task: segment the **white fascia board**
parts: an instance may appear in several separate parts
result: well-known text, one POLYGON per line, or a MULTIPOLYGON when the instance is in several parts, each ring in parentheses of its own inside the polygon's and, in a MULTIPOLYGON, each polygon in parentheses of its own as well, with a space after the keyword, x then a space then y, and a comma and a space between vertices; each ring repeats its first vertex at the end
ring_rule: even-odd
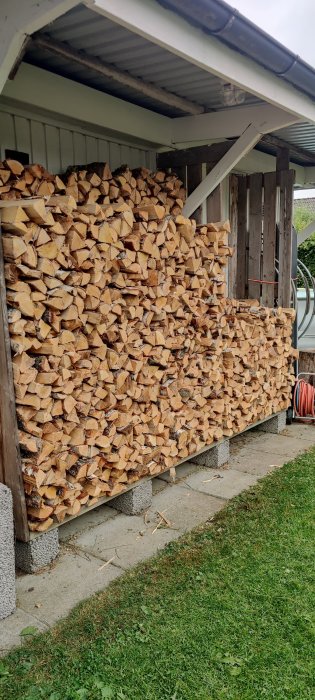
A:
POLYGON ((154 0, 96 0, 91 9, 102 14, 118 24, 177 55, 208 72, 236 85, 273 105, 285 110, 306 121, 315 122, 315 106, 312 100, 281 79, 277 77, 250 59, 229 48, 218 40, 206 34, 193 26, 173 12, 165 9, 154 0))
POLYGON ((163 145, 171 147, 171 119, 102 92, 75 82, 39 68, 26 64, 22 64, 14 80, 6 83, 2 94, 6 97, 37 108, 60 114, 112 131, 114 135, 123 134, 137 139, 153 148, 163 145))
POLYGON ((176 145, 208 138, 213 139, 232 138, 240 136, 249 124, 254 124, 261 134, 269 133, 273 131, 296 123, 300 121, 297 117, 287 112, 268 104, 262 104, 244 107, 230 108, 216 112, 193 116, 176 118, 172 120, 173 128, 173 144, 176 145))
POLYGON ((68 11, 79 4, 80 0, 39 0, 35 2, 31 0, 1 0, 0 45, 0 94, 2 90, 13 66, 18 58, 26 37, 29 36, 68 11))

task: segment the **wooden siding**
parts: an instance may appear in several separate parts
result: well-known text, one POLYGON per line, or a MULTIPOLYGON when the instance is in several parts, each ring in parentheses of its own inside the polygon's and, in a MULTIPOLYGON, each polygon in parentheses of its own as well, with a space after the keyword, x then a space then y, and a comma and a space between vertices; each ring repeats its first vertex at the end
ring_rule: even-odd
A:
POLYGON ((107 136, 105 128, 103 134, 93 132, 93 128, 78 127, 65 120, 60 122, 45 116, 29 114, 26 109, 23 116, 23 110, 5 106, 0 103, 0 137, 1 155, 2 159, 6 148, 29 153, 30 162, 38 162, 54 173, 62 173, 70 165, 81 164, 94 161, 109 161, 110 166, 113 170, 125 163, 132 168, 141 166, 155 168, 155 152, 124 142, 118 142, 107 136))

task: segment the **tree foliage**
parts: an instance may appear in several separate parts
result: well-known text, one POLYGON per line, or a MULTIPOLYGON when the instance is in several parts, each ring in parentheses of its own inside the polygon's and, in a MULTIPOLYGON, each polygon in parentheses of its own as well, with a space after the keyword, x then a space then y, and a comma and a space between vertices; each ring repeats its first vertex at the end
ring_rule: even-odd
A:
MULTIPOLYGON (((305 241, 298 246, 298 257, 310 271, 314 278, 315 276, 315 224, 314 227, 314 233, 305 241)), ((315 219, 315 215, 310 212, 305 208, 300 207, 295 209, 294 216, 294 225, 298 233, 303 230, 315 219)), ((299 240, 299 234, 298 236, 298 242, 299 240)))

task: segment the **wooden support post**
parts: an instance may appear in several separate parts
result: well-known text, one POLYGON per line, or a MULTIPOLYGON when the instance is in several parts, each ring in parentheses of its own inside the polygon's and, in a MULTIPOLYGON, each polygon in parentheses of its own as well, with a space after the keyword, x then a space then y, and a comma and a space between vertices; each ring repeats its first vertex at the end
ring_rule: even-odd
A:
POLYGON ((275 285, 271 283, 275 280, 275 259, 276 237, 276 173, 272 172, 264 175, 264 215, 263 238, 262 280, 267 281, 262 286, 262 305, 273 308, 275 300, 275 285))
POLYGON ((291 281, 292 259, 292 221, 293 199, 293 189, 295 174, 293 170, 284 170, 279 173, 280 195, 280 210, 279 233, 279 265, 278 288, 278 305, 285 308, 290 307, 291 297, 291 281))
POLYGON ((278 148, 276 167, 277 172, 279 172, 283 170, 289 170, 290 168, 290 152, 289 148, 284 147, 282 148, 278 148))
POLYGON ((236 291, 236 298, 243 299, 246 297, 247 271, 247 263, 248 253, 247 248, 248 238, 247 215, 247 200, 248 196, 247 183, 247 176, 238 176, 238 222, 237 245, 236 256, 237 254, 237 268, 236 291))
POLYGON ((15 529, 17 538, 23 541, 29 541, 29 530, 27 520, 27 514, 21 467, 15 401, 11 356, 11 352, 7 313, 6 294, 3 259, 2 240, 0 236, 0 373, 1 391, 0 414, 0 479, 11 489, 13 500, 14 509, 15 529))
POLYGON ((239 179, 237 175, 232 175, 230 178, 230 223, 231 231, 229 243, 234 249, 234 255, 229 259, 228 266, 228 297, 237 298, 237 259, 238 237, 238 187, 239 179))
MULTIPOLYGON (((187 167, 187 192, 188 196, 199 186, 202 180, 202 163, 191 165, 187 167)), ((190 218, 194 218, 198 224, 202 223, 202 209, 200 205, 196 210, 191 213, 190 218)))
POLYGON ((261 261, 262 239, 262 173, 256 173, 249 177, 250 188, 249 201, 249 241, 248 264, 248 297, 260 300, 260 294, 261 286, 259 282, 253 280, 261 280, 261 261))
MULTIPOLYGON (((222 218, 221 213, 222 209, 221 204, 221 185, 218 185, 214 191, 210 194, 206 201, 207 222, 213 222, 220 221, 222 218)), ((213 168, 207 164, 207 165, 207 174, 213 168)))

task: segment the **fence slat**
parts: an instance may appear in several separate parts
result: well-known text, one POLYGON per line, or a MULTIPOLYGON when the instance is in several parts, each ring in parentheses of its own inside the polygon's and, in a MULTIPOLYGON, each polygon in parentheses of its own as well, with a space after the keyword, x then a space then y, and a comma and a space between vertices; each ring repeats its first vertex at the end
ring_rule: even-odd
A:
MULTIPOLYGON (((276 195, 277 189, 275 172, 264 174, 264 213, 263 236, 262 278, 265 282, 273 282, 275 279, 275 259, 276 237, 276 195)), ((275 297, 275 286, 271 284, 262 284, 262 305, 273 308, 275 297)))
POLYGON ((247 176, 238 176, 238 221, 237 244, 237 249, 235 253, 237 260, 236 298, 240 299, 244 299, 246 295, 247 265, 247 199, 248 195, 247 184, 247 176))
POLYGON ((262 173, 255 173, 249 177, 249 244, 248 257, 248 298, 260 299, 261 284, 251 281, 261 279, 261 260, 262 238, 262 173))
POLYGON ((238 238, 238 188, 239 180, 236 174, 230 177, 230 223, 231 231, 229 239, 229 245, 233 247, 234 251, 233 255, 229 258, 228 265, 228 296, 235 298, 237 294, 237 260, 238 238))
POLYGON ((292 260, 292 220, 293 198, 293 188, 295 177, 295 171, 291 170, 278 172, 280 188, 280 210, 279 233, 279 265, 278 288, 278 305, 284 307, 289 307, 291 298, 291 282, 292 260))

